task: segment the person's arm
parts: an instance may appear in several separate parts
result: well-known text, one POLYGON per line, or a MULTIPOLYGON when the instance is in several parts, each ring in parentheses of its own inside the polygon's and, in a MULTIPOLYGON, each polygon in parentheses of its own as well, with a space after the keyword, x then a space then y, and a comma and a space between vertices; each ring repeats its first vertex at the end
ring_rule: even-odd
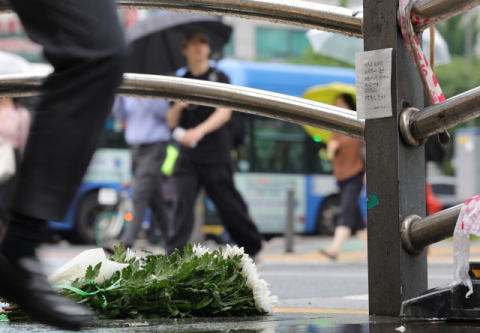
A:
POLYGON ((127 116, 125 108, 125 103, 124 98, 120 97, 116 97, 115 100, 114 105, 112 109, 112 112, 115 118, 119 120, 124 120, 128 117, 127 116))
POLYGON ((187 130, 185 135, 180 142, 182 144, 188 147, 192 147, 198 142, 206 135, 218 129, 224 125, 230 120, 232 113, 230 109, 217 108, 206 120, 194 128, 187 130))
POLYGON ((167 113, 166 116, 167 123, 170 128, 173 129, 178 126, 179 126, 181 116, 183 109, 187 107, 189 103, 178 102, 176 103, 175 103, 169 108, 167 113))
POLYGON ((335 133, 332 133, 330 140, 327 145, 327 147, 326 151, 329 156, 333 157, 338 149, 339 149, 341 144, 340 145, 341 136, 335 133))
POLYGON ((28 137, 31 122, 31 118, 29 113, 27 110, 21 109, 17 112, 21 112, 21 118, 19 126, 17 135, 18 137, 18 142, 19 146, 18 147, 20 151, 20 152, 22 156, 26 145, 26 144, 28 137))

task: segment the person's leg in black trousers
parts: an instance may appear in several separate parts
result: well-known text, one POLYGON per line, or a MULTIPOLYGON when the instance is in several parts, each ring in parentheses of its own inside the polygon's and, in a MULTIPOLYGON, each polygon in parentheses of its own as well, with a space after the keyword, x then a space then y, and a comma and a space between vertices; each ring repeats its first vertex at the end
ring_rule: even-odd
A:
POLYGON ((232 238, 239 246, 244 247, 245 252, 252 256, 256 255, 262 249, 262 237, 256 226, 250 218, 247 206, 240 194, 236 189, 233 182, 233 174, 231 164, 225 163, 226 164, 203 165, 196 165, 199 169, 201 183, 205 185, 207 193, 214 203, 223 223, 227 228, 232 238))
MULTIPOLYGON (((168 209, 163 193, 163 178, 160 172, 154 182, 159 185, 155 189, 150 201, 151 214, 150 221, 155 227, 152 232, 156 233, 156 228, 160 229, 162 237, 164 243, 167 244, 170 230, 170 218, 168 213, 168 209)), ((156 236, 154 241, 156 242, 156 236)))
POLYGON ((19 16, 30 38, 43 46, 46 59, 56 68, 43 85, 40 100, 20 168, 14 194, 8 231, 0 247, 0 296, 19 305, 36 320, 65 329, 80 329, 85 319, 86 310, 58 296, 48 285, 33 249, 48 235, 46 220, 61 221, 82 179, 96 147, 106 119, 112 107, 114 93, 120 83, 126 51, 123 35, 117 16, 114 0, 11 0, 12 6, 19 16))
POLYGON ((364 173, 362 172, 345 180, 338 182, 340 189, 340 207, 341 211, 336 227, 332 244, 329 249, 321 249, 320 252, 332 259, 336 259, 344 243, 351 235, 356 233, 357 236, 364 244, 367 250, 367 237, 366 228, 362 218, 360 208, 358 203, 358 199, 363 186, 363 179, 364 173))
POLYGON ((199 182, 198 169, 197 165, 186 159, 179 158, 176 162, 173 176, 175 196, 173 211, 173 217, 170 232, 167 243, 167 254, 172 254, 177 248, 182 255, 187 244, 192 232, 194 224, 194 215, 195 203, 199 189, 199 182))

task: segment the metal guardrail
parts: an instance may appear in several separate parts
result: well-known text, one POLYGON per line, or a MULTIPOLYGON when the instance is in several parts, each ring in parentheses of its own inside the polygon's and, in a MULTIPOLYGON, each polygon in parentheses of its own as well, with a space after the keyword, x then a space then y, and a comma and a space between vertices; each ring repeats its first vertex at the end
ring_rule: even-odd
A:
MULTIPOLYGON (((356 112, 317 102, 291 96, 255 89, 220 83, 166 76, 131 74, 124 74, 124 79, 118 91, 118 95, 125 96, 171 100, 231 109, 324 129, 364 141, 364 121, 356 119, 356 112)), ((0 77, 0 97, 20 97, 37 95, 46 76, 32 75, 5 75, 0 77)))
POLYGON ((422 218, 417 215, 409 215, 404 220, 401 227, 401 238, 402 244, 406 251, 412 254, 419 254, 427 246, 453 236, 453 234, 462 205, 458 205, 442 211, 424 218, 422 218))
POLYGON ((420 111, 414 108, 407 108, 402 113, 400 127, 402 134, 406 142, 413 146, 420 146, 426 138, 431 135, 442 132, 445 130, 480 116, 480 87, 478 87, 446 100, 443 102, 426 108, 420 111))
MULTIPOLYGON (((361 11, 299 0, 117 0, 118 6, 125 8, 169 10, 241 17, 251 19, 256 19, 323 30, 342 34, 353 37, 362 38, 362 27, 363 15, 361 11)), ((11 12, 12 10, 8 0, 0 0, 0 13, 11 12)))
MULTIPOLYGON (((256 19, 323 30, 342 34, 359 38, 363 38, 362 31, 363 15, 361 11, 299 0, 117 0, 118 6, 122 8, 151 9, 181 11, 219 15, 234 16, 251 19, 256 19)), ((413 14, 422 21, 414 26, 414 30, 418 33, 429 27, 442 21, 462 13, 480 4, 480 0, 419 0, 412 8, 413 14)), ((0 14, 13 11, 8 0, 0 0, 0 14)))
POLYGON ((476 6, 480 5, 480 0, 422 0, 413 5, 412 11, 417 18, 424 22, 414 26, 414 30, 418 33, 433 25, 469 10, 476 6))

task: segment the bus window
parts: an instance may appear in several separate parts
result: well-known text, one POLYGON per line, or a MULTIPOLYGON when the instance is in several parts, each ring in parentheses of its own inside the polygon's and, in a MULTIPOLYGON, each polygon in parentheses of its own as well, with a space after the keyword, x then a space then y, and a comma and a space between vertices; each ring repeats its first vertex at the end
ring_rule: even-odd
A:
POLYGON ((284 173, 311 174, 331 174, 331 165, 329 161, 320 160, 319 150, 326 147, 325 143, 314 141, 305 131, 300 125, 279 120, 257 116, 249 115, 246 119, 246 123, 245 130, 246 134, 245 143, 248 159, 249 170, 242 170, 240 171, 259 172, 284 173))
POLYGON ((306 162, 304 142, 306 135, 305 131, 299 125, 273 119, 260 117, 253 117, 250 124, 247 128, 246 132, 249 137, 245 140, 250 159, 251 168, 250 171, 257 172, 292 173, 301 173, 305 172, 306 166, 306 162))
POLYGON ((326 149, 326 144, 323 142, 319 142, 313 139, 312 137, 308 136, 306 143, 306 154, 308 157, 308 171, 305 173, 312 174, 332 174, 332 166, 331 161, 320 159, 320 149, 326 149))

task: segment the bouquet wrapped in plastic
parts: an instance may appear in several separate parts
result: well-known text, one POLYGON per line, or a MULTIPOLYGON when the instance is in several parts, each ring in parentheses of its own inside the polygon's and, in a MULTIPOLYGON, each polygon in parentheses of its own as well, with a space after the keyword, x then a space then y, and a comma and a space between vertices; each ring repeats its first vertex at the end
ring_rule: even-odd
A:
POLYGON ((71 298, 76 302, 81 303, 97 313, 98 318, 121 319, 133 318, 138 319, 170 317, 242 316, 272 314, 278 298, 270 295, 267 283, 258 276, 255 264, 244 252, 242 248, 227 246, 226 253, 222 255, 222 249, 212 252, 200 245, 192 247, 189 243, 183 256, 176 252, 169 257, 150 253, 144 258, 136 258, 134 252, 115 247, 115 253, 107 260, 102 250, 92 250, 84 252, 51 275, 48 280, 65 296, 71 298))

